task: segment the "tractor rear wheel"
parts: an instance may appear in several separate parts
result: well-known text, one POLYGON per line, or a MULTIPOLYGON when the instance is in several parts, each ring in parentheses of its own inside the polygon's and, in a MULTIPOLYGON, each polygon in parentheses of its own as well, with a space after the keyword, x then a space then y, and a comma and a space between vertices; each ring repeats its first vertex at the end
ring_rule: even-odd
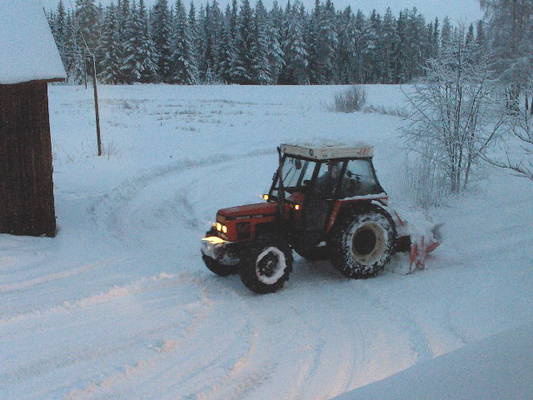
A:
POLYGON ((293 258, 288 244, 273 240, 260 240, 255 243, 250 245, 243 253, 241 257, 242 262, 239 270, 241 280, 246 287, 252 291, 261 294, 272 293, 282 288, 289 275, 292 270, 292 264, 293 258))
POLYGON ((351 214, 340 223, 333 233, 331 243, 331 262, 345 276, 356 279, 373 277, 384 268, 389 261, 393 253, 396 233, 394 225, 391 219, 385 211, 378 207, 371 207, 362 212, 351 214))

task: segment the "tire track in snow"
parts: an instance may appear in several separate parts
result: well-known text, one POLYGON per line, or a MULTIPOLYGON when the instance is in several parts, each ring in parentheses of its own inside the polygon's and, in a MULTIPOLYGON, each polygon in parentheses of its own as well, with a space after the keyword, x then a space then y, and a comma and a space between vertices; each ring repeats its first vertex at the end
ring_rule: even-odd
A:
POLYGON ((75 268, 42 276, 35 278, 15 283, 0 285, 0 294, 15 291, 34 288, 32 287, 58 280, 69 278, 73 276, 82 274, 88 271, 109 265, 114 260, 103 260, 96 263, 84 265, 80 267, 75 268))
POLYGON ((42 310, 19 314, 13 316, 0 319, 0 327, 12 323, 22 322, 31 319, 45 317, 54 314, 64 313, 64 314, 76 312, 81 309, 114 301, 129 296, 131 296, 152 290, 156 290, 183 280, 178 276, 162 273, 160 274, 149 277, 142 278, 128 285, 116 285, 105 291, 94 295, 75 300, 65 301, 61 304, 42 310))
MULTIPOLYGON (((198 283, 199 291, 202 295, 200 300, 203 307, 196 307, 197 311, 192 313, 192 319, 189 324, 179 332, 185 336, 175 339, 161 339, 159 345, 152 348, 153 352, 152 356, 148 358, 138 360, 133 363, 126 364, 116 372, 100 378, 96 381, 88 382, 83 388, 71 390, 65 397, 65 400, 76 400, 96 398, 101 398, 106 399, 110 398, 108 394, 116 387, 132 380, 132 379, 139 380, 142 376, 147 374, 161 366, 165 360, 174 358, 177 353, 182 349, 188 347, 187 339, 195 336, 202 326, 202 322, 206 320, 213 305, 213 301, 208 296, 204 286, 193 276, 188 277, 190 283, 198 283)), ((176 330, 181 326, 178 324, 170 324, 167 328, 160 326, 154 328, 154 333, 176 330)))
POLYGON ((179 398, 199 398, 201 392, 209 393, 218 381, 224 387, 228 376, 239 371, 247 363, 247 359, 255 353, 255 344, 246 338, 259 336, 243 312, 237 314, 245 316, 232 326, 233 334, 229 337, 226 332, 222 332, 221 341, 214 343, 208 339, 212 334, 212 321, 220 320, 216 325, 223 325, 222 321, 228 319, 214 307, 218 304, 217 298, 211 295, 215 293, 224 300, 228 294, 223 292, 232 290, 217 284, 209 284, 208 280, 193 276, 192 279, 202 292, 202 301, 207 307, 202 309, 202 318, 196 318, 194 323, 180 332, 184 335, 178 340, 163 340, 158 348, 154 349, 157 353, 153 356, 122 367, 118 373, 107 376, 97 382, 89 383, 85 388, 72 391, 67 399, 106 399, 114 396, 113 393, 127 393, 131 391, 134 398, 167 398, 163 396, 154 397, 152 393, 174 393, 173 398, 179 394, 179 398), (205 351, 208 346, 212 351, 205 351), (206 382, 205 375, 210 377, 206 382), (205 324, 206 319, 210 322, 205 324), (171 383, 172 387, 167 387, 171 383))
POLYGON ((386 303, 379 297, 374 294, 369 290, 367 285, 363 282, 359 287, 363 292, 365 297, 371 300, 373 306, 387 313, 391 321, 403 328, 403 330, 409 334, 410 340, 410 346, 412 351, 416 356, 418 361, 422 361, 432 359, 434 355, 428 340, 423 330, 412 316, 406 311, 400 308, 386 303))
MULTIPOLYGON (((257 353, 257 346, 260 340, 262 327, 260 329, 246 311, 247 305, 234 289, 217 283, 214 287, 208 284, 205 285, 206 291, 211 292, 213 304, 219 304, 220 299, 223 305, 229 303, 233 306, 231 315, 238 315, 241 330, 233 334, 234 338, 226 347, 225 351, 219 353, 216 358, 212 357, 211 363, 204 359, 200 366, 194 363, 186 374, 181 370, 183 366, 180 366, 180 374, 174 378, 178 385, 183 385, 192 380, 191 389, 180 390, 186 398, 207 399, 237 399, 252 389, 251 385, 255 387, 264 380, 264 367, 260 368, 255 367, 252 361, 257 353), (209 380, 205 381, 205 375, 209 376, 209 380), (227 396, 228 391, 232 393, 230 397, 227 396), (198 379, 201 383, 197 383, 198 379)), ((217 345, 217 350, 221 349, 217 345)))
POLYGON ((270 149, 260 149, 243 154, 230 156, 225 154, 218 154, 199 160, 190 160, 186 159, 142 173, 141 175, 127 180, 115 188, 108 194, 101 197, 90 207, 89 212, 95 216, 95 221, 98 225, 102 225, 103 220, 106 227, 105 231, 109 232, 113 232, 113 237, 121 242, 125 242, 125 234, 121 229, 122 225, 119 220, 120 210, 124 210, 124 205, 129 203, 142 191, 146 190, 150 185, 159 180, 164 179, 172 175, 185 173, 199 168, 218 165, 238 160, 276 153, 270 149))

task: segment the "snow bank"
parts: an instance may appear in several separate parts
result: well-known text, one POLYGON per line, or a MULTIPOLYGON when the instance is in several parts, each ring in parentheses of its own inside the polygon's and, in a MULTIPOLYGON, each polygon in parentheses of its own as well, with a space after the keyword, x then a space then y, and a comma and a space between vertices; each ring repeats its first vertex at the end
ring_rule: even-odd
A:
POLYGON ((34 80, 65 79, 66 75, 54 40, 42 8, 38 2, 31 0, 11 0, 0 2, 0 84, 13 84, 34 80))
POLYGON ((533 399, 533 323, 520 328, 508 331, 460 349, 432 360, 420 363, 391 377, 337 397, 336 400, 386 400, 390 399, 399 400, 469 400, 476 399, 493 400, 533 399))

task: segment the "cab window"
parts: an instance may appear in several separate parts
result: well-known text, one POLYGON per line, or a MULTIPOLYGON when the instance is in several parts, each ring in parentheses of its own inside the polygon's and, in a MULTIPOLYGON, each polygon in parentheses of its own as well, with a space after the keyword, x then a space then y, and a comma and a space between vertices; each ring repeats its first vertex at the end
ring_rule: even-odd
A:
POLYGON ((342 198, 348 197, 361 196, 372 194, 378 194, 383 192, 383 190, 378 182, 371 164, 368 160, 358 159, 360 160, 352 160, 348 161, 345 173, 341 183, 340 194, 342 198))

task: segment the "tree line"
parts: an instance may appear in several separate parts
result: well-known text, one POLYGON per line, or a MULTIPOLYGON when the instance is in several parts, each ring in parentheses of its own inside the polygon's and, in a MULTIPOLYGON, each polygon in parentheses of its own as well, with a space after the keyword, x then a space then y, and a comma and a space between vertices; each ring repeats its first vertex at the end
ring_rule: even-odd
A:
MULTIPOLYGON (((89 54, 95 55, 98 78, 102 81, 111 84, 154 83, 195 84, 221 83, 226 84, 295 84, 406 83, 424 74, 424 65, 427 60, 438 55, 440 48, 457 33, 457 28, 452 26, 448 18, 429 22, 415 9, 405 9, 394 15, 388 8, 383 16, 375 10, 369 16, 348 7, 337 11, 331 0, 316 0, 312 10, 307 11, 301 2, 289 0, 283 8, 275 1, 268 11, 260 0, 252 7, 249 0, 233 0, 223 11, 216 0, 201 6, 197 12, 193 3, 187 6, 180 0, 171 5, 165 0, 159 0, 149 9, 143 0, 118 0, 105 7, 96 4, 94 0, 76 0, 74 9, 66 9, 63 0, 59 0, 56 10, 48 12, 48 18, 70 81, 76 83, 82 82, 93 63, 87 61, 89 54)), ((481 24, 477 31, 479 41, 484 37, 481 24)))

